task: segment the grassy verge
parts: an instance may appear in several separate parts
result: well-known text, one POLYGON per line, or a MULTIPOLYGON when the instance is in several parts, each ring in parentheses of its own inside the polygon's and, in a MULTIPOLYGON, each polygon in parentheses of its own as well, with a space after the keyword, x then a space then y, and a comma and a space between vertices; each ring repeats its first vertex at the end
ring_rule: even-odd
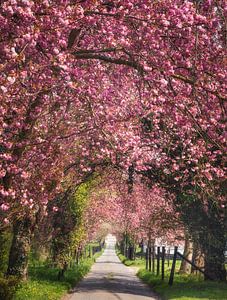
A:
POLYGON ((123 255, 119 252, 117 250, 117 254, 119 258, 122 262, 123 263, 127 266, 130 266, 143 267, 145 263, 144 259, 138 258, 135 260, 130 260, 128 259, 123 255))
POLYGON ((167 263, 165 265, 165 271, 166 277, 163 282, 160 277, 155 275, 151 272, 145 270, 145 259, 137 259, 133 261, 128 260, 127 258, 118 252, 117 253, 120 259, 125 265, 130 266, 136 266, 140 268, 137 275, 140 278, 146 283, 152 287, 152 289, 162 297, 162 299, 177 300, 227 300, 227 284, 223 283, 204 281, 201 276, 189 275, 183 275, 178 273, 180 265, 180 261, 177 261, 176 272, 174 279, 174 283, 172 287, 168 286, 168 281, 171 265, 171 261, 169 267, 167 263))
POLYGON ((201 277, 193 276, 189 275, 185 276, 179 274, 175 274, 174 283, 172 287, 169 286, 167 280, 162 281, 150 272, 149 272, 144 269, 140 269, 137 275, 145 282, 152 286, 153 290, 155 291, 163 297, 163 299, 179 300, 209 300, 214 299, 227 300, 227 284, 223 283, 211 282, 207 281, 203 281, 201 277))
POLYGON ((80 281, 89 271, 96 258, 101 255, 102 251, 94 255, 93 258, 87 258, 80 261, 79 265, 66 271, 65 276, 61 281, 57 280, 58 268, 49 268, 45 266, 35 267, 31 267, 29 270, 29 280, 21 284, 20 285, 13 299, 16 300, 58 300, 80 281))

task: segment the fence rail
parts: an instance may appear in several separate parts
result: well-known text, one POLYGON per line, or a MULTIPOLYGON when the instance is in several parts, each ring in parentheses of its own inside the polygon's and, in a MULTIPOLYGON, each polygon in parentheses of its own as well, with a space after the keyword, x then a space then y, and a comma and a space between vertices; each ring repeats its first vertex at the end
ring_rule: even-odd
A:
MULTIPOLYGON (((176 266, 176 260, 184 260, 192 266, 196 270, 205 275, 204 270, 200 267, 199 267, 192 261, 187 258, 182 254, 178 251, 178 247, 175 245, 173 254, 170 253, 170 247, 167 251, 165 246, 159 247, 161 246, 147 246, 146 252, 143 251, 143 247, 141 247, 141 251, 138 255, 142 258, 145 258, 145 265, 147 270, 159 276, 161 275, 161 279, 164 280, 165 278, 165 264, 167 259, 168 268, 170 265, 170 260, 172 260, 172 264, 169 278, 168 283, 170 286, 173 285, 176 266), (156 269, 155 266, 155 259, 156 261, 156 269)), ((126 247, 122 244, 118 245, 118 247, 121 253, 129 259, 132 260, 136 259, 135 247, 132 246, 126 247)))

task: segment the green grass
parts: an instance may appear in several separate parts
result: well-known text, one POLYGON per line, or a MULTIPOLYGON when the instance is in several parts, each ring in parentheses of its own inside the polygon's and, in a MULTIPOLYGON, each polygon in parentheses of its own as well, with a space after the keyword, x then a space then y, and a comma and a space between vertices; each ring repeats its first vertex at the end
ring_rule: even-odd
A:
POLYGON ((211 282, 207 281, 203 281, 201 277, 189 275, 184 275, 176 274, 174 279, 174 283, 171 288, 168 284, 168 280, 161 281, 158 277, 144 269, 140 269, 137 275, 145 282, 149 284, 155 292, 162 296, 163 299, 180 300, 212 300, 216 299, 225 300, 227 299, 227 284, 225 283, 211 282))
MULTIPOLYGON (((161 276, 157 276, 151 272, 145 270, 145 259, 137 258, 133 261, 129 260, 124 256, 117 251, 118 256, 123 263, 128 266, 135 266, 140 268, 137 275, 140 278, 146 283, 150 285, 154 291, 158 294, 165 300, 169 299, 170 300, 227 300, 227 283, 221 283, 208 281, 204 281, 202 276, 190 275, 183 275, 178 273, 180 266, 180 261, 176 261, 176 269, 173 286, 169 287, 168 282, 172 261, 170 261, 169 267, 166 261, 165 266, 165 279, 163 282, 160 277, 161 276)), ((155 265, 156 267, 156 260, 155 265)))
POLYGON ((56 300, 61 299, 64 294, 65 294, 79 282, 89 271, 96 258, 101 255, 102 251, 94 255, 93 258, 88 258, 81 260, 79 265, 66 271, 64 278, 60 281, 57 280, 58 268, 49 268, 46 266, 30 267, 29 272, 29 279, 27 282, 21 283, 13 299, 14 300, 56 300))
POLYGON ((128 259, 123 255, 119 252, 117 252, 117 254, 120 260, 127 266, 136 266, 141 267, 145 265, 145 260, 140 258, 136 258, 136 260, 130 260, 128 259))

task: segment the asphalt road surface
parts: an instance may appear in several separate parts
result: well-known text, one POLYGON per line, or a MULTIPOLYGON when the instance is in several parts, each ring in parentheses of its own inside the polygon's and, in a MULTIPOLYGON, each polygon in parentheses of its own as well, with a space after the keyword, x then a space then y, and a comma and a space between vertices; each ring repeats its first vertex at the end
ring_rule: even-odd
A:
POLYGON ((135 274, 136 270, 132 268, 126 266, 121 263, 115 252, 115 246, 116 240, 113 235, 108 235, 106 239, 106 248, 103 254, 99 257, 89 273, 76 287, 68 299, 73 300, 145 300, 160 299, 154 295, 149 287, 145 285, 139 280, 135 274))

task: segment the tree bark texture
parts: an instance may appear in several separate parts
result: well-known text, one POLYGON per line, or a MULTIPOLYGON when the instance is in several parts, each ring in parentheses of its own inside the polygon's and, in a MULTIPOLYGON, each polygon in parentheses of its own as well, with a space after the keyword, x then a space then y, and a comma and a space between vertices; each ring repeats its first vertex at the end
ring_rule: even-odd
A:
MULTIPOLYGON (((193 244, 189 237, 186 234, 185 238, 186 237, 185 241, 184 250, 183 256, 187 258, 188 260, 192 261, 193 249, 193 244)), ((188 262, 183 259, 182 260, 179 272, 182 274, 190 274, 191 272, 191 266, 188 262)))
POLYGON ((28 218, 23 218, 25 219, 15 221, 13 225, 13 238, 10 250, 8 266, 7 275, 14 275, 19 277, 23 279, 27 279, 28 267, 28 257, 31 245, 32 233, 32 224, 30 219, 28 218))
MULTIPOLYGON (((201 250, 201 249, 198 244, 199 243, 195 242, 193 244, 193 253, 192 260, 194 264, 202 269, 204 269, 204 255, 201 250)), ((197 271, 192 265, 191 273, 193 274, 197 274, 198 273, 198 269, 197 271)))
MULTIPOLYGON (((177 199, 177 205, 180 210, 181 208, 181 216, 184 223, 191 237, 192 237, 193 243, 197 244, 201 252, 204 256, 204 264, 205 280, 209 279, 215 281, 226 281, 225 257, 224 254, 226 242, 226 238, 225 227, 223 217, 220 212, 218 205, 214 198, 208 198, 204 201, 191 195, 181 195, 177 199)), ((199 264, 194 261, 197 266, 199 264)))

